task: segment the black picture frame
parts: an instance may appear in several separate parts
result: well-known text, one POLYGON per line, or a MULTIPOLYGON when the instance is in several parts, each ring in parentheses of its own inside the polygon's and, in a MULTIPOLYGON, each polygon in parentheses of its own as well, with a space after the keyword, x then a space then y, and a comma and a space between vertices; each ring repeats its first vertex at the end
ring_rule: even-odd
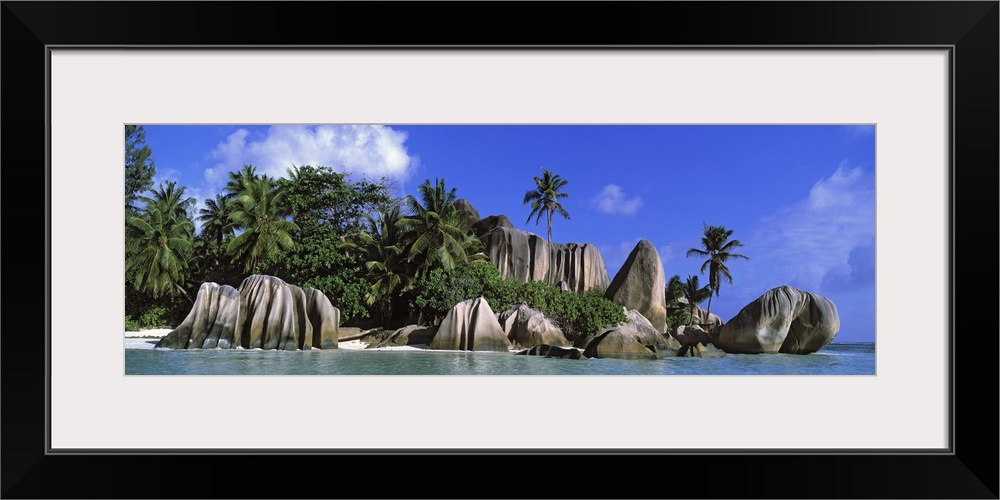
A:
MULTIPOLYGON (((971 306, 973 295, 996 305, 996 274, 992 259, 998 216, 998 26, 1000 3, 988 2, 679 2, 555 3, 544 9, 538 3, 112 2, 2 2, 3 142, 0 158, 6 171, 4 220, 9 240, 3 252, 9 268, 45 270, 45 279, 14 280, 9 273, 2 338, 2 494, 4 498, 140 498, 345 496, 337 476, 353 474, 372 497, 459 497, 914 498, 997 498, 997 365, 998 339, 995 319, 971 306), (125 46, 463 46, 708 47, 951 47, 953 110, 951 261, 952 446, 949 453, 833 453, 701 453, 678 455, 621 452, 592 454, 377 452, 337 457, 320 454, 168 454, 146 453, 79 455, 46 453, 47 344, 48 302, 47 155, 47 46, 125 46), (453 475, 483 482, 480 491, 463 490, 453 475)), ((179 432, 167 422, 155 432, 179 432)))

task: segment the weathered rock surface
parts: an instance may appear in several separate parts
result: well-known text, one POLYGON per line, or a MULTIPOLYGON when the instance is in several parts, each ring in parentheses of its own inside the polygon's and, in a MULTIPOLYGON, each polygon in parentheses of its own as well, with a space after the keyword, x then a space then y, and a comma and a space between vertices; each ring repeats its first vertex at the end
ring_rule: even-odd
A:
POLYGON ((712 344, 713 338, 709 332, 697 325, 689 326, 682 325, 678 327, 672 332, 672 336, 678 340, 681 346, 677 353, 677 357, 691 357, 714 358, 724 357, 726 353, 712 344))
POLYGON ((660 332, 645 318, 638 311, 630 310, 626 313, 628 318, 626 322, 595 337, 589 342, 584 350, 584 355, 588 357, 599 358, 632 359, 657 359, 667 356, 675 356, 680 346, 678 341, 660 332))
POLYGON ((466 211, 467 216, 465 225, 467 229, 471 229, 477 222, 481 220, 480 214, 470 202, 463 198, 455 200, 454 204, 455 208, 461 211, 466 211))
POLYGON ((311 346, 322 349, 338 349, 340 312, 323 292, 314 288, 302 288, 306 298, 306 309, 309 321, 312 326, 313 334, 312 339, 305 339, 305 345, 311 341, 311 346))
POLYGON ((539 345, 516 352, 515 355, 527 355, 569 359, 588 359, 583 354, 582 350, 576 348, 545 345, 539 345))
POLYGON ((514 229, 514 226, 506 216, 501 214, 502 215, 492 215, 478 221, 472 225, 472 230, 477 237, 481 237, 488 232, 498 227, 502 227, 514 229))
POLYGON ((708 359, 712 359, 725 357, 727 353, 711 344, 696 343, 689 346, 685 346, 678 350, 677 357, 696 357, 708 359))
POLYGON ((480 297, 455 304, 442 321, 436 333, 427 347, 433 349, 509 352, 510 344, 495 315, 484 298, 480 297))
POLYGON ((198 348, 228 348, 234 345, 234 339, 240 308, 240 293, 233 287, 206 281, 200 286, 192 309, 180 325, 160 340, 154 347, 175 349, 198 348))
POLYGON ((665 288, 666 283, 661 259, 654 245, 649 240, 641 240, 633 250, 605 292, 605 298, 630 310, 635 309, 650 321, 653 327, 661 333, 666 333, 666 315, 665 288))
POLYGON ((523 283, 530 281, 542 281, 551 285, 556 285, 565 280, 569 289, 575 292, 581 292, 596 288, 603 290, 607 288, 609 281, 603 258, 597 248, 593 245, 572 243, 564 244, 555 243, 549 244, 542 236, 512 228, 500 226, 492 229, 481 236, 487 254, 492 262, 497 266, 502 278, 513 278, 523 283))
POLYGON ((293 350, 305 345, 304 340, 312 337, 312 326, 307 318, 305 293, 299 288, 289 285, 279 278, 265 275, 251 275, 244 280, 239 288, 241 300, 240 321, 241 346, 251 348, 293 350))
POLYGON ((429 344, 438 330, 437 326, 431 326, 409 325, 399 329, 379 331, 366 336, 361 340, 367 344, 366 348, 370 349, 382 347, 415 345, 420 344, 429 344))
POLYGON ((264 275, 251 275, 244 280, 238 290, 212 283, 203 283, 191 312, 182 324, 158 343, 157 347, 176 348, 251 348, 291 350, 317 348, 335 350, 338 346, 340 312, 320 290, 291 285, 276 277, 264 275))
POLYGON ((834 339, 840 328, 839 315, 833 302, 822 296, 787 286, 783 286, 770 290, 746 306, 718 330, 713 343, 728 353, 776 353, 807 354, 817 351, 834 339))
POLYGON ((568 347, 572 344, 567 340, 560 328, 550 320, 540 311, 530 308, 525 303, 517 307, 503 312, 498 319, 503 330, 506 334, 508 339, 514 347, 530 347, 544 344, 562 347, 568 347))

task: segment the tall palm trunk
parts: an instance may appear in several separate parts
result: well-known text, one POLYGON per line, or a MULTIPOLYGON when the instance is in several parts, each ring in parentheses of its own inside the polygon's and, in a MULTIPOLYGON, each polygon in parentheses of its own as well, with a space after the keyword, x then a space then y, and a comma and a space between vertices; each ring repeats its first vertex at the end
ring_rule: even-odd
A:
POLYGON ((175 282, 174 283, 175 288, 187 299, 187 300, 193 304, 194 304, 194 301, 180 285, 175 282))
POLYGON ((553 212, 549 209, 547 216, 547 222, 548 226, 547 239, 548 243, 551 243, 551 228, 553 212))
POLYGON ((711 307, 713 296, 711 293, 709 296, 708 303, 704 320, 706 324, 709 322, 709 319, 711 307))

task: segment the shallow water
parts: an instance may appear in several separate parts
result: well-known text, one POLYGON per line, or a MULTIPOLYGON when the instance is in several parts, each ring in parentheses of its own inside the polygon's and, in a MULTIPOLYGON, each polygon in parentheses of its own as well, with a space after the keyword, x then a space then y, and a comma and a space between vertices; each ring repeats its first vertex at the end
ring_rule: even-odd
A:
POLYGON ((350 350, 346 349, 297 351, 125 349, 125 374, 132 375, 564 375, 875 375, 875 347, 873 343, 832 343, 815 353, 807 355, 774 354, 764 355, 747 355, 731 354, 719 359, 681 358, 667 358, 659 360, 625 360, 603 359, 572 360, 497 353, 418 350, 392 351, 350 350))

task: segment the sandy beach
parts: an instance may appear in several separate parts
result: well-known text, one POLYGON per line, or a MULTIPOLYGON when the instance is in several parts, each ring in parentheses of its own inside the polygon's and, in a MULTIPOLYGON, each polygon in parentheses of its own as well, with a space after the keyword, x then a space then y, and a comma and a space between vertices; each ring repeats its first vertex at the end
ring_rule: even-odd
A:
POLYGON ((125 331, 124 335, 125 339, 125 349, 153 349, 155 345, 161 338, 173 330, 169 328, 163 328, 161 329, 152 329, 136 331, 125 331))

